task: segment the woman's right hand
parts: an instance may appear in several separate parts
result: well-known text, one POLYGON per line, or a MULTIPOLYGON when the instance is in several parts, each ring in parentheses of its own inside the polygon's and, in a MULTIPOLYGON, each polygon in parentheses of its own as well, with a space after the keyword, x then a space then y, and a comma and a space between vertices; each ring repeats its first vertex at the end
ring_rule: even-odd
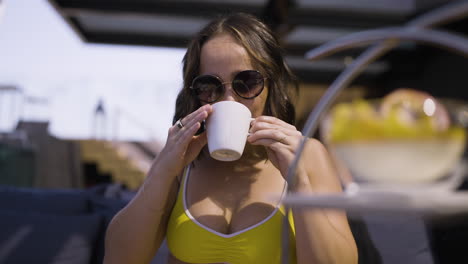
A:
POLYGON ((211 105, 209 104, 203 106, 180 120, 184 126, 181 128, 176 124, 169 128, 167 141, 164 147, 157 157, 153 166, 156 166, 174 177, 182 171, 184 167, 194 160, 197 157, 201 150, 207 143, 206 132, 195 136, 195 134, 201 126, 201 122, 207 118, 212 111, 211 105))

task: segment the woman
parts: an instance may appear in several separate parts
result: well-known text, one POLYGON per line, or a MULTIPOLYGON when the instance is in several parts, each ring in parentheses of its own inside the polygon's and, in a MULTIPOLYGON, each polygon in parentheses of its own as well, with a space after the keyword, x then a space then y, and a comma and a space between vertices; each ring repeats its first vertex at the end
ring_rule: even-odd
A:
MULTIPOLYGON (((279 206, 286 187, 285 177, 302 137, 294 126, 294 109, 290 99, 291 73, 284 61, 277 41, 265 25, 250 15, 236 14, 217 19, 202 29, 189 45, 183 62, 184 86, 178 97, 174 120, 178 120, 169 130, 166 145, 153 163, 145 182, 135 197, 113 220, 107 231, 105 263, 148 263, 166 236, 171 254, 169 263, 280 263, 281 236, 281 221, 285 211, 279 206), (226 100, 236 101, 248 107, 255 119, 252 123, 247 145, 242 158, 233 162, 222 162, 211 158, 206 147, 207 139, 201 125, 213 110, 211 104, 226 100)), ((291 263, 357 263, 357 250, 345 214, 337 211, 318 209, 311 210, 293 209, 291 219, 291 263)), ((296 174, 296 183, 291 190, 305 194, 342 192, 334 169, 324 148, 317 140, 309 139, 296 174)))

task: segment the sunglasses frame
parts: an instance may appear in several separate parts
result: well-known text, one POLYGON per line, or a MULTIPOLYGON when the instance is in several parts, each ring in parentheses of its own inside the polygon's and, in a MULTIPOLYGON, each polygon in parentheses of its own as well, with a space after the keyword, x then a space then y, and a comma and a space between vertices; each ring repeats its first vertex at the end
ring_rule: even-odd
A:
POLYGON ((232 88, 236 94, 240 97, 244 99, 252 99, 259 96, 263 91, 265 86, 265 80, 269 78, 263 77, 262 73, 256 70, 245 70, 239 72, 234 76, 233 81, 229 82, 223 82, 223 80, 219 77, 215 75, 208 74, 202 75, 200 75, 194 78, 190 87, 189 88, 195 93, 196 89, 192 87, 198 79, 202 77, 214 77, 215 79, 219 81, 219 83, 223 90, 220 94, 215 100, 211 101, 206 101, 201 99, 196 95, 199 100, 206 103, 211 103, 215 102, 225 93, 226 89, 225 85, 227 84, 231 84, 232 88), (232 85, 238 75, 246 72, 255 72, 259 74, 262 78, 262 87, 254 96, 248 97, 242 96, 232 85))

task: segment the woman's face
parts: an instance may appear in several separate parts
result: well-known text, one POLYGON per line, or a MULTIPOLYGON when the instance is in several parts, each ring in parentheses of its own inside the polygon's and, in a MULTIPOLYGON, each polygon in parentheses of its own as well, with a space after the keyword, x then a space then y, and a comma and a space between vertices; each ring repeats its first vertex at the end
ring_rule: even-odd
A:
POLYGON ((243 104, 249 108, 254 118, 262 115, 265 105, 268 93, 268 90, 266 86, 265 87, 260 95, 252 99, 245 99, 238 96, 232 88, 231 83, 235 75, 240 72, 246 70, 254 70, 261 71, 252 66, 250 58, 244 47, 236 42, 236 40, 227 34, 221 34, 214 37, 206 42, 203 46, 201 52, 200 71, 200 75, 214 75, 218 77, 224 82, 230 82, 225 85, 225 92, 218 101, 236 101, 243 104))

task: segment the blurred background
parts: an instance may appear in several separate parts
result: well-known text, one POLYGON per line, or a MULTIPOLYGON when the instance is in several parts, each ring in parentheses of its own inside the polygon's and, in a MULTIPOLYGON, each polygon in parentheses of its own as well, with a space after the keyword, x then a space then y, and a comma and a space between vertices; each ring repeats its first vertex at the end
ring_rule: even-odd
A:
MULTIPOLYGON (((296 104, 298 115, 297 127, 301 129, 311 110, 330 83, 364 48, 348 50, 317 61, 306 61, 303 55, 309 50, 339 37, 362 30, 402 25, 414 17, 453 1, 443 0, 391 0, 369 1, 315 0, 199 1, 195 0, 159 1, 15 0, 2 0, 1 4, 0 31, 0 130, 3 138, 16 138, 22 142, 24 148, 47 145, 34 135, 40 130, 57 141, 57 146, 65 144, 82 148, 74 153, 88 161, 87 147, 97 159, 96 148, 120 149, 120 156, 149 156, 138 167, 145 169, 164 143, 172 118, 175 98, 181 86, 181 61, 188 39, 215 15, 238 11, 252 13, 265 20, 277 34, 285 49, 287 60, 300 81, 300 89, 296 104)), ((464 58, 442 50, 409 42, 405 42, 371 65, 339 97, 337 101, 381 96, 403 86, 426 91, 436 97, 467 98, 465 70, 468 64, 464 58)), ((29 185, 47 187, 76 187, 76 183, 60 182, 44 170, 43 175, 28 176, 29 185)), ((460 19, 443 27, 461 34, 468 33, 467 19, 460 19)), ((36 158, 38 168, 56 152, 49 150, 36 158)), ((103 180, 96 176, 85 176, 84 185, 103 180)), ((131 184, 135 189, 141 180, 131 184)))
MULTIPOLYGON (((300 80, 299 95, 296 102, 298 130, 302 128, 309 114, 322 95, 338 74, 362 52, 364 48, 348 50, 317 61, 308 61, 303 57, 306 52, 336 38, 364 30, 403 25, 414 18, 444 5, 464 1, 458 0, 231 0, 219 1, 209 0, 0 0, 0 184, 19 188, 91 190, 109 198, 129 199, 142 183, 152 160, 156 157, 164 144, 168 129, 171 125, 176 95, 182 85, 181 62, 188 40, 213 17, 218 14, 241 11, 254 14, 264 20, 278 36, 285 50, 287 61, 300 80)), ((381 97, 399 88, 406 87, 424 91, 436 97, 468 100, 468 59, 446 51, 410 42, 404 42, 372 64, 347 88, 340 94, 336 102, 381 97)), ((466 37, 468 33, 468 16, 440 27, 466 37)), ((430 252, 422 257, 417 246, 411 258, 412 263, 433 263, 433 257, 430 252)), ((410 263, 404 256, 391 254, 395 251, 386 245, 388 251, 385 256, 387 263, 410 263)), ((407 230, 426 233, 413 226, 407 230)))

